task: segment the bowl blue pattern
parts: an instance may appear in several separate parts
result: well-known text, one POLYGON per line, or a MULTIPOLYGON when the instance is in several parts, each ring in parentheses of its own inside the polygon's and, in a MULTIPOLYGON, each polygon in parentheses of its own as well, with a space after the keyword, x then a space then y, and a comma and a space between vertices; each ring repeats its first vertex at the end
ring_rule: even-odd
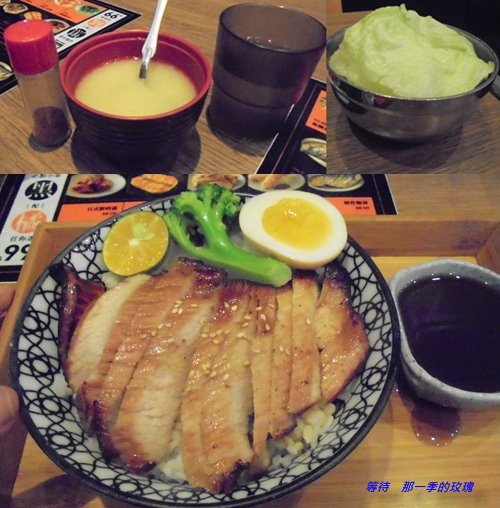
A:
MULTIPOLYGON (((147 475, 134 475, 119 465, 106 463, 94 438, 87 436, 81 427, 78 414, 62 372, 57 350, 58 306, 61 290, 46 269, 35 284, 25 302, 16 325, 11 348, 11 377, 21 399, 21 414, 30 433, 42 450, 64 471, 78 478, 93 489, 121 500, 151 507, 180 506, 250 506, 281 497, 312 482, 332 469, 348 456, 363 439, 379 417, 391 394, 400 350, 399 325, 396 311, 388 286, 375 264, 354 239, 350 238, 339 259, 350 275, 352 282, 354 307, 365 319, 370 348, 369 356, 363 369, 349 384, 335 402, 336 410, 334 421, 329 429, 321 435, 316 446, 301 455, 294 458, 289 466, 272 470, 262 477, 237 488, 229 494, 214 494, 175 480, 162 481, 147 475)), ((73 266, 84 279, 100 279, 106 271, 101 255, 103 240, 120 214, 91 229, 73 242, 55 258, 54 263, 62 261, 73 266)), ((170 198, 155 201, 130 210, 149 209, 162 214, 170 207, 170 198)))

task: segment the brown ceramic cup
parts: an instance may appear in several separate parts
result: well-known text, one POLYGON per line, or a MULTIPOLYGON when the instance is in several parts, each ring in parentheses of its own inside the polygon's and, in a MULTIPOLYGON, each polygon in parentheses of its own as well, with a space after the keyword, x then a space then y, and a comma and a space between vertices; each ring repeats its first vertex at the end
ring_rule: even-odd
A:
POLYGON ((220 16, 214 62, 212 99, 209 108, 209 117, 213 127, 235 137, 266 138, 276 133, 293 104, 299 100, 324 50, 326 42, 326 29, 320 22, 308 15, 293 9, 258 3, 245 3, 231 6, 223 11, 220 16))

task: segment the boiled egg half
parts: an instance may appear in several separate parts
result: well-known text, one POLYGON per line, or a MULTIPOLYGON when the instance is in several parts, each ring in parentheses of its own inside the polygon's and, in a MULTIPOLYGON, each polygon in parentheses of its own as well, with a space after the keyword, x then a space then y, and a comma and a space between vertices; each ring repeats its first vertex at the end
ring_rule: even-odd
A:
POLYGON ((275 190, 258 195, 247 200, 240 211, 239 220, 240 228, 246 240, 257 249, 287 263, 292 267, 304 269, 313 269, 323 265, 336 258, 347 242, 347 231, 344 218, 334 205, 326 199, 318 195, 303 191, 289 190, 275 190))

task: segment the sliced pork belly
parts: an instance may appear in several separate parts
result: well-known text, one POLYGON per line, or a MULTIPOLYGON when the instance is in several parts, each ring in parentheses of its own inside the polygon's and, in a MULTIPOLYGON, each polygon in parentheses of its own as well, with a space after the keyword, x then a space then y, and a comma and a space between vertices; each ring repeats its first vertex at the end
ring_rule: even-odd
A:
POLYGON ((228 281, 222 290, 213 317, 204 329, 196 346, 192 365, 182 405, 181 417, 182 425, 182 455, 186 476, 191 484, 215 492, 229 491, 234 485, 241 469, 250 466, 255 456, 248 438, 248 418, 252 411, 252 389, 250 372, 249 337, 254 331, 252 324, 255 320, 247 319, 251 297, 248 283, 241 281, 228 281))
POLYGON ((76 393, 76 404, 81 414, 84 426, 90 434, 95 431, 94 425, 95 421, 94 415, 95 402, 99 397, 104 380, 113 361, 123 339, 129 331, 132 320, 138 308, 144 297, 144 290, 148 291, 152 283, 150 279, 143 285, 148 284, 145 288, 140 288, 129 296, 123 304, 110 330, 103 350, 97 366, 89 377, 85 380, 76 393))
POLYGON ((129 313, 122 316, 120 311, 118 321, 112 329, 110 339, 117 333, 121 334, 119 345, 106 373, 100 381, 100 389, 97 397, 93 398, 94 426, 103 454, 107 457, 112 457, 118 454, 113 444, 110 432, 115 422, 124 393, 138 363, 147 347, 150 340, 157 332, 161 323, 165 323, 176 308, 176 302, 181 300, 187 293, 193 285, 196 274, 195 269, 197 262, 181 259, 166 273, 153 277, 136 290, 121 309, 129 313), (124 321, 125 316, 129 318, 124 321))
POLYGON ((350 278, 345 269, 339 263, 332 263, 326 266, 324 281, 316 309, 314 324, 320 350, 321 374, 321 390, 323 398, 332 402, 358 371, 368 355, 369 346, 365 331, 363 319, 355 312, 351 304, 350 295, 350 278))
POLYGON ((316 273, 311 271, 297 271, 294 275, 292 281, 293 290, 292 297, 292 342, 293 346, 292 365, 292 372, 288 407, 291 414, 298 415, 305 411, 321 399, 319 355, 313 322, 319 291, 316 273))
POLYGON ((215 472, 214 490, 228 492, 234 487, 239 472, 254 461, 254 453, 248 438, 248 418, 252 411, 252 389, 250 367, 250 335, 255 331, 250 327, 245 325, 250 303, 250 296, 249 284, 243 281, 231 281, 226 288, 226 297, 228 320, 218 327, 224 340, 213 356, 206 385, 206 396, 203 402, 201 426, 204 449, 209 463, 215 472))
POLYGON ((217 347, 208 336, 199 338, 194 354, 181 404, 181 451, 185 475, 191 485, 197 487, 202 487, 212 491, 212 471, 204 450, 201 429, 201 411, 202 401, 205 394, 204 388, 208 371, 208 367, 213 351, 217 347))
POLYGON ((125 279, 100 296, 78 324, 72 339, 68 354, 67 367, 67 377, 69 385, 76 394, 84 382, 94 376, 105 347, 111 329, 124 303, 138 287, 151 278, 143 273, 125 279))
POLYGON ((252 469, 255 474, 262 472, 269 466, 270 458, 267 448, 267 439, 270 431, 272 410, 271 397, 272 351, 276 317, 276 289, 270 286, 254 285, 253 291, 257 306, 255 310, 257 327, 256 332, 250 344, 251 372, 252 379, 254 416, 253 423, 253 448, 257 457, 252 469))
POLYGON ((181 400, 195 345, 202 328, 211 316, 217 297, 219 287, 224 278, 224 273, 200 264, 196 268, 196 278, 194 284, 184 298, 180 299, 166 321, 159 324, 156 333, 154 331, 126 390, 115 425, 111 431, 112 441, 128 469, 134 472, 144 472, 162 460, 167 451, 175 421, 179 415, 181 400))
POLYGON ((73 267, 62 262, 51 266, 49 269, 50 274, 62 288, 61 297, 59 308, 60 314, 58 334, 58 346, 59 356, 66 373, 66 362, 71 339, 72 338, 76 327, 82 317, 97 299, 104 293, 105 289, 104 285, 99 281, 86 280, 81 278, 73 267))
POLYGON ((277 289, 276 296, 276 305, 277 305, 273 338, 271 376, 271 411, 270 432, 273 438, 280 438, 287 434, 294 426, 294 420, 288 410, 288 404, 290 392, 291 375, 292 367, 292 285, 289 283, 277 289))

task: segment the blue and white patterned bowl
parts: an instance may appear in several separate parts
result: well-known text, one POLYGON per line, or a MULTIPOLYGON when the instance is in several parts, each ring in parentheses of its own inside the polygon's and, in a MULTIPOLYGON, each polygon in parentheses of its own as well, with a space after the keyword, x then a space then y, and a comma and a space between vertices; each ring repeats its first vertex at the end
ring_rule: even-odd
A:
MULTIPOLYGON (((22 402, 21 413, 29 432, 43 451, 64 471, 78 478, 90 487, 107 495, 140 505, 154 507, 177 506, 250 506, 278 498, 311 483, 338 465, 362 440, 377 420, 388 401, 393 386, 400 348, 399 327, 396 310, 388 287, 373 261, 353 239, 349 238, 348 244, 338 258, 349 273, 353 283, 353 306, 365 319, 370 348, 369 356, 362 372, 353 379, 335 402, 336 410, 334 421, 329 429, 322 434, 316 446, 293 460, 289 466, 273 470, 259 479, 250 482, 228 494, 214 494, 175 480, 162 481, 148 476, 129 473, 121 466, 105 462, 94 438, 88 437, 81 428, 79 417, 63 375, 57 351, 58 307, 60 289, 46 268, 27 297, 16 325, 11 348, 11 376, 22 402)), ((101 255, 104 238, 119 215, 93 228, 72 243, 55 258, 54 263, 62 261, 71 264, 83 278, 100 279, 106 271, 101 255)), ((170 199, 163 199, 129 210, 148 209, 163 214, 170 206, 170 199)))

